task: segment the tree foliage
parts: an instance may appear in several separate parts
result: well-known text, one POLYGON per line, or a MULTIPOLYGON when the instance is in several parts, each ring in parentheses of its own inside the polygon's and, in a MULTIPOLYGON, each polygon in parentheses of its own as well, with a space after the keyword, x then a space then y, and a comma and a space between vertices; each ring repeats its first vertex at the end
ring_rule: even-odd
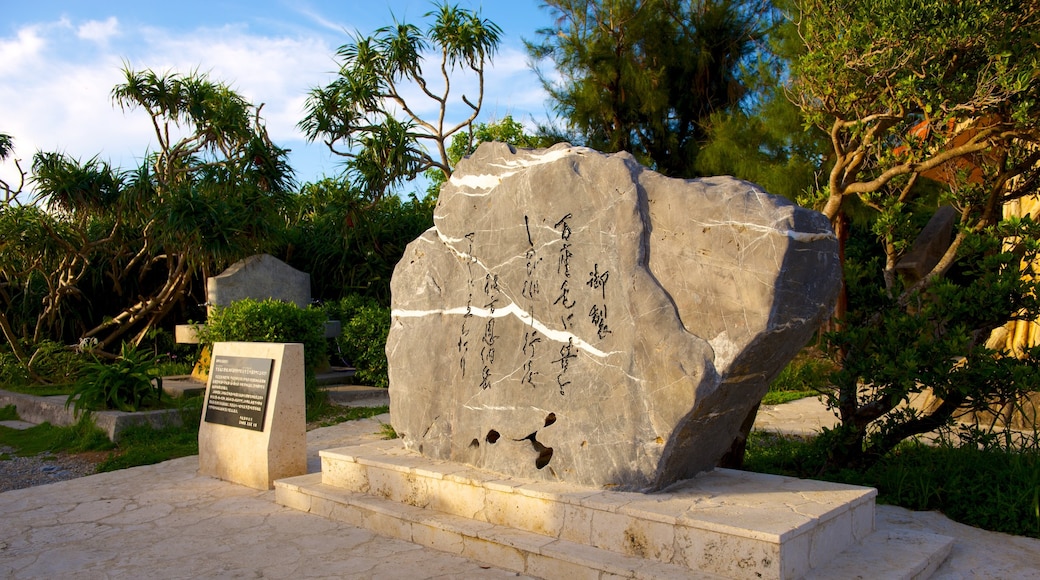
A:
MULTIPOLYGON (((549 147, 557 142, 547 135, 533 135, 526 133, 522 124, 508 115, 499 121, 480 123, 467 132, 460 132, 455 134, 447 151, 449 163, 454 168, 462 158, 473 153, 481 142, 500 142, 523 148, 540 148, 549 147)), ((444 173, 434 170, 429 170, 427 175, 431 183, 427 191, 428 196, 435 200, 439 193, 440 188, 446 181, 444 173)))
POLYGON ((125 68, 124 81, 112 90, 113 101, 125 110, 143 109, 148 115, 158 146, 135 171, 122 172, 95 158, 83 162, 59 153, 38 152, 33 163, 34 200, 27 206, 6 205, 0 209, 0 302, 0 330, 24 364, 21 341, 37 342, 42 339, 97 340, 102 350, 129 335, 135 345, 182 301, 198 275, 271 246, 281 239, 285 221, 280 212, 293 186, 291 171, 285 163, 285 152, 269 140, 258 110, 221 82, 213 82, 202 74, 159 74, 125 68))
POLYGON ((1040 138, 1040 5, 1034 0, 984 0, 956 4, 929 0, 885 0, 881 2, 835 2, 827 0, 799 0, 798 28, 807 51, 792 64, 792 94, 810 122, 829 132, 836 160, 824 191, 824 213, 834 219, 846 198, 853 196, 882 212, 893 203, 905 205, 917 180, 926 176, 950 184, 950 195, 970 203, 962 215, 981 228, 999 221, 1001 202, 1035 192, 1040 138))
POLYGON ((403 180, 413 178, 429 168, 437 168, 448 178, 452 170, 447 153, 448 140, 459 131, 469 128, 480 112, 484 91, 484 72, 497 50, 502 29, 475 13, 446 3, 425 15, 431 22, 425 31, 413 24, 399 22, 379 29, 371 37, 355 32, 353 40, 339 48, 336 55, 340 62, 338 76, 326 86, 313 89, 307 99, 306 116, 299 126, 310 140, 323 140, 332 152, 345 158, 347 170, 358 187, 372 197, 380 197, 403 180), (459 95, 459 103, 453 100, 453 83, 459 73, 473 74, 477 83, 477 95, 459 95), (421 104, 405 99, 412 85, 437 108, 436 118, 420 116, 421 104), (431 78, 430 68, 424 72, 427 56, 437 55, 438 79, 431 78))
POLYGON ((394 195, 372 200, 356 187, 337 179, 326 179, 321 181, 304 185, 300 193, 287 205, 288 229, 287 245, 284 251, 286 261, 296 268, 311 274, 311 289, 313 298, 321 300, 335 300, 347 294, 358 294, 372 298, 389 307, 391 276, 407 245, 432 226, 434 198, 419 199, 414 196, 406 200, 394 195))
MULTIPOLYGON (((0 179, 0 193, 3 197, 3 205, 18 204, 18 196, 24 189, 26 175, 25 171, 21 168, 20 163, 17 159, 14 159, 15 170, 19 177, 19 180, 17 184, 8 183, 6 180, 0 179)), ((7 134, 0 133, 0 162, 4 162, 13 155, 14 147, 13 138, 7 134)))
POLYGON ((856 281, 861 302, 852 301, 842 328, 829 339, 844 368, 836 377, 839 391, 832 401, 843 421, 835 436, 835 461, 853 463, 879 457, 902 439, 946 425, 960 412, 1010 400, 1038 382, 1028 357, 1024 362, 985 345, 990 331, 1011 319, 1037 315, 1034 271, 1025 258, 1035 259, 1038 230, 1030 219, 1001 222, 1001 206, 1020 197, 1037 195, 1040 152, 1040 4, 1032 0, 980 0, 976 2, 940 2, 932 0, 833 1, 797 0, 792 13, 804 51, 792 61, 789 92, 809 123, 829 134, 832 166, 814 201, 835 225, 843 242, 847 234, 845 213, 851 204, 869 211, 869 234, 878 242, 877 260, 846 260, 846 282, 856 281), (902 276, 898 267, 932 213, 945 204, 956 209, 956 221, 950 239, 935 238, 940 252, 922 272, 902 276), (929 408, 907 406, 909 400, 929 388, 941 401, 929 408), (872 275, 863 268, 872 262, 881 275, 872 275))
POLYGON ((790 62, 801 55, 805 48, 798 37, 796 25, 791 20, 779 18, 768 29, 768 35, 741 69, 741 81, 748 91, 740 106, 712 114, 707 125, 707 139, 696 158, 696 172, 703 175, 730 175, 756 183, 766 191, 796 201, 804 198, 807 192, 818 188, 822 169, 830 153, 830 143, 827 133, 811 125, 806 126, 802 111, 789 97, 784 81, 789 75, 790 62))
POLYGON ((686 178, 696 175, 696 157, 707 136, 707 123, 712 114, 736 108, 747 91, 740 77, 740 65, 754 52, 770 26, 769 2, 725 0, 550 0, 546 3, 555 25, 539 31, 541 43, 527 42, 529 54, 537 61, 548 59, 556 66, 552 73, 539 73, 557 111, 585 145, 605 151, 629 150, 643 163, 667 175, 686 178))
POLYGON ((953 270, 923 290, 910 293, 909 305, 902 305, 878 283, 860 290, 873 293, 872 306, 851 308, 845 326, 826 337, 832 352, 841 352, 842 368, 831 377, 837 389, 829 401, 843 422, 830 434, 831 463, 838 465, 870 464, 909 437, 951 427, 954 419, 973 423, 981 432, 990 426, 982 419, 1017 412, 1023 396, 1040 386, 1040 347, 1016 357, 988 340, 992 331, 1012 319, 1035 320, 1040 314, 1040 284, 1029 260, 1040 258, 1040 226, 1031 220, 1011 220, 966 237, 953 270), (1007 239, 1018 240, 1010 246, 1007 239))

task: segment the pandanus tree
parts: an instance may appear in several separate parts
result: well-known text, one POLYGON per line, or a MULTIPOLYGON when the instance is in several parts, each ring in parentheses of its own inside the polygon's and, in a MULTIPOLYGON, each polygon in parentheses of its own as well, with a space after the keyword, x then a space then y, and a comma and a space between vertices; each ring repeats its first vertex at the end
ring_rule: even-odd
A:
POLYGON ((148 116, 157 144, 138 169, 122 172, 95 158, 83 163, 60 153, 37 153, 33 166, 34 201, 29 207, 4 209, 4 227, 23 227, 20 236, 3 238, 3 290, 16 289, 32 295, 30 301, 0 294, 6 306, 38 302, 41 306, 30 311, 36 318, 32 333, 20 333, 12 327, 11 338, 75 337, 96 340, 99 347, 108 348, 124 340, 139 343, 151 328, 159 324, 185 296, 193 280, 229 262, 277 245, 283 233, 285 220, 281 213, 294 184, 283 150, 271 142, 257 108, 228 87, 195 71, 186 75, 126 69, 123 82, 112 90, 113 101, 125 111, 144 110, 148 116), (104 295, 83 296, 83 277, 94 276, 93 287, 106 287, 104 295), (69 318, 78 320, 75 328, 67 328, 69 318))
POLYGON ((149 328, 160 322, 183 296, 194 276, 275 245, 284 231, 284 218, 279 214, 295 184, 283 150, 269 139, 257 106, 252 105, 226 85, 211 81, 202 73, 156 75, 153 71, 125 71, 125 82, 112 89, 113 100, 125 110, 142 109, 148 114, 158 145, 145 164, 129 176, 122 192, 122 213, 136 234, 120 257, 111 263, 115 280, 144 275, 153 268, 161 272, 150 291, 127 304, 120 312, 86 332, 87 337, 97 337, 106 346, 133 329, 133 342, 140 342, 149 328))
POLYGON ((313 89, 308 97, 306 117, 299 125, 310 140, 320 140, 346 161, 346 171, 357 187, 373 198, 379 198, 403 181, 432 168, 449 177, 453 168, 447 150, 452 136, 471 127, 481 111, 484 92, 485 70, 497 50, 502 29, 477 14, 445 3, 425 16, 433 21, 424 31, 414 24, 399 23, 379 29, 369 37, 356 32, 354 38, 336 51, 341 65, 336 78, 326 86, 313 89), (475 94, 454 94, 460 75, 471 75, 476 81, 475 94), (437 111, 430 119, 420 114, 428 101, 437 111), (408 89, 418 88, 419 99, 414 99, 408 89), (436 73, 424 67, 432 60, 436 73))

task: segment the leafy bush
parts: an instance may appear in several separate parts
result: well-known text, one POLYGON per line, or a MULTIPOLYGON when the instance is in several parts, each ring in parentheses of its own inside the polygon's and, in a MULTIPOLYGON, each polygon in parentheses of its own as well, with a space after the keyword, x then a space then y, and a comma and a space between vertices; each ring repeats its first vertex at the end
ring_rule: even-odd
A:
POLYGON ((753 432, 749 439, 744 468, 751 471, 876 487, 879 493, 878 501, 914 510, 938 510, 956 521, 988 530, 1040 538, 1040 453, 1036 445, 1015 450, 1006 448, 979 449, 968 445, 956 447, 946 444, 932 446, 914 442, 903 443, 867 470, 837 469, 828 466, 828 456, 832 451, 830 438, 824 435, 811 439, 753 432))
POLYGON ((303 343, 306 373, 310 378, 327 358, 327 348, 324 334, 325 312, 313 307, 302 309, 291 303, 270 299, 263 300, 243 299, 222 308, 215 308, 208 317, 205 327, 200 329, 199 337, 202 344, 211 345, 217 342, 252 342, 303 343))
POLYGON ((956 417, 967 412, 987 411, 996 402, 1014 401, 1040 385, 1040 348, 1029 349, 1018 357, 1001 347, 998 351, 986 344, 992 330, 1014 319, 1035 320, 1040 314, 1040 280, 1035 279, 1030 265, 1040 259, 1040 224, 1028 219, 1008 220, 993 228, 965 233, 957 252, 957 259, 943 277, 928 278, 897 296, 883 287, 874 287, 873 308, 850 309, 844 327, 825 336, 834 358, 843 362, 841 368, 830 377, 837 389, 828 397, 828 405, 838 411, 842 424, 829 435, 833 446, 830 461, 837 466, 868 467, 908 438, 951 425, 956 417), (940 402, 928 408, 918 408, 908 403, 926 390, 940 402))
POLYGON ((28 362, 28 370, 35 374, 45 382, 56 383, 69 383, 75 380, 83 364, 89 359, 78 351, 70 348, 61 343, 49 340, 43 340, 36 344, 34 351, 28 362))
POLYGON ((356 377, 359 382, 383 388, 388 387, 387 364, 385 346, 390 324, 390 309, 380 306, 376 300, 352 294, 336 302, 329 303, 324 307, 331 317, 339 318, 343 326, 343 331, 336 340, 341 352, 357 369, 356 377))
POLYGON ((102 362, 97 359, 83 366, 81 373, 75 382, 73 391, 66 401, 66 408, 72 405, 77 414, 86 411, 113 409, 125 411, 137 411, 151 399, 157 406, 162 400, 161 378, 155 366, 154 355, 145 351, 140 351, 128 343, 123 343, 120 356, 113 362, 102 362))
POLYGON ((21 364, 13 353, 4 350, 0 350, 0 388, 6 388, 18 385, 23 385, 29 382, 29 378, 26 367, 21 364))
POLYGON ((290 220, 288 245, 283 259, 293 267, 311 274, 312 296, 325 300, 337 300, 346 294, 361 294, 375 298, 383 305, 389 305, 391 276, 407 245, 433 225, 434 198, 420 199, 413 196, 405 201, 393 194, 373 201, 365 193, 344 180, 331 178, 304 185, 299 195, 293 196, 294 205, 286 210, 290 220))

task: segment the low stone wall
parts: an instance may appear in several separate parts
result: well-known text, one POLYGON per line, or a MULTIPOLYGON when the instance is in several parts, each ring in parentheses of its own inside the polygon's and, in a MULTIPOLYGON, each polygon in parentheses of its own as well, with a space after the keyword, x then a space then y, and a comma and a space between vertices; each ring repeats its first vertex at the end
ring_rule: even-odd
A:
MULTIPOLYGON (((74 409, 65 405, 67 397, 63 395, 42 397, 0 390, 0 407, 14 405, 21 419, 27 422, 39 424, 47 422, 57 426, 73 425, 77 420, 74 409)), ((93 412, 92 417, 97 426, 107 434, 110 440, 117 441, 125 428, 136 425, 150 425, 154 428, 182 425, 182 416, 178 409, 159 410, 135 412, 105 411, 93 412)))

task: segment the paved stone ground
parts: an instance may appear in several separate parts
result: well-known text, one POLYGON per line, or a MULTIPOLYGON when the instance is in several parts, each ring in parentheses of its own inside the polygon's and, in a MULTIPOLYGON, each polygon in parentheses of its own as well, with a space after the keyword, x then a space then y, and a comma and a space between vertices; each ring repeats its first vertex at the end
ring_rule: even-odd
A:
MULTIPOLYGON (((64 482, 0 493, 0 577, 5 578, 289 578, 516 578, 516 574, 397 540, 277 505, 271 491, 264 492, 197 475, 198 457, 187 457, 159 464, 94 475, 64 482)), ((950 558, 934 576, 941 580, 968 579, 1040 579, 1040 540, 987 532, 954 522, 935 512, 914 512, 890 506, 877 507, 877 528, 928 531, 957 538, 950 558)), ((318 470, 317 450, 379 437, 380 421, 389 420, 387 415, 315 430, 308 433, 309 468, 318 470)), ((784 410, 766 409, 761 429, 783 420, 784 410)), ((827 417, 803 402, 799 422, 827 417)), ((868 569, 860 577, 875 578, 868 569)))
MULTIPOLYGON (((324 578, 517 578, 515 574, 398 540, 387 539, 370 532, 276 505, 273 491, 261 491, 197 475, 198 460, 196 456, 0 494, 0 577, 5 578, 324 578)), ((309 465, 317 465, 317 450, 367 438, 378 438, 379 421, 363 420, 311 431, 308 438, 309 465)))

